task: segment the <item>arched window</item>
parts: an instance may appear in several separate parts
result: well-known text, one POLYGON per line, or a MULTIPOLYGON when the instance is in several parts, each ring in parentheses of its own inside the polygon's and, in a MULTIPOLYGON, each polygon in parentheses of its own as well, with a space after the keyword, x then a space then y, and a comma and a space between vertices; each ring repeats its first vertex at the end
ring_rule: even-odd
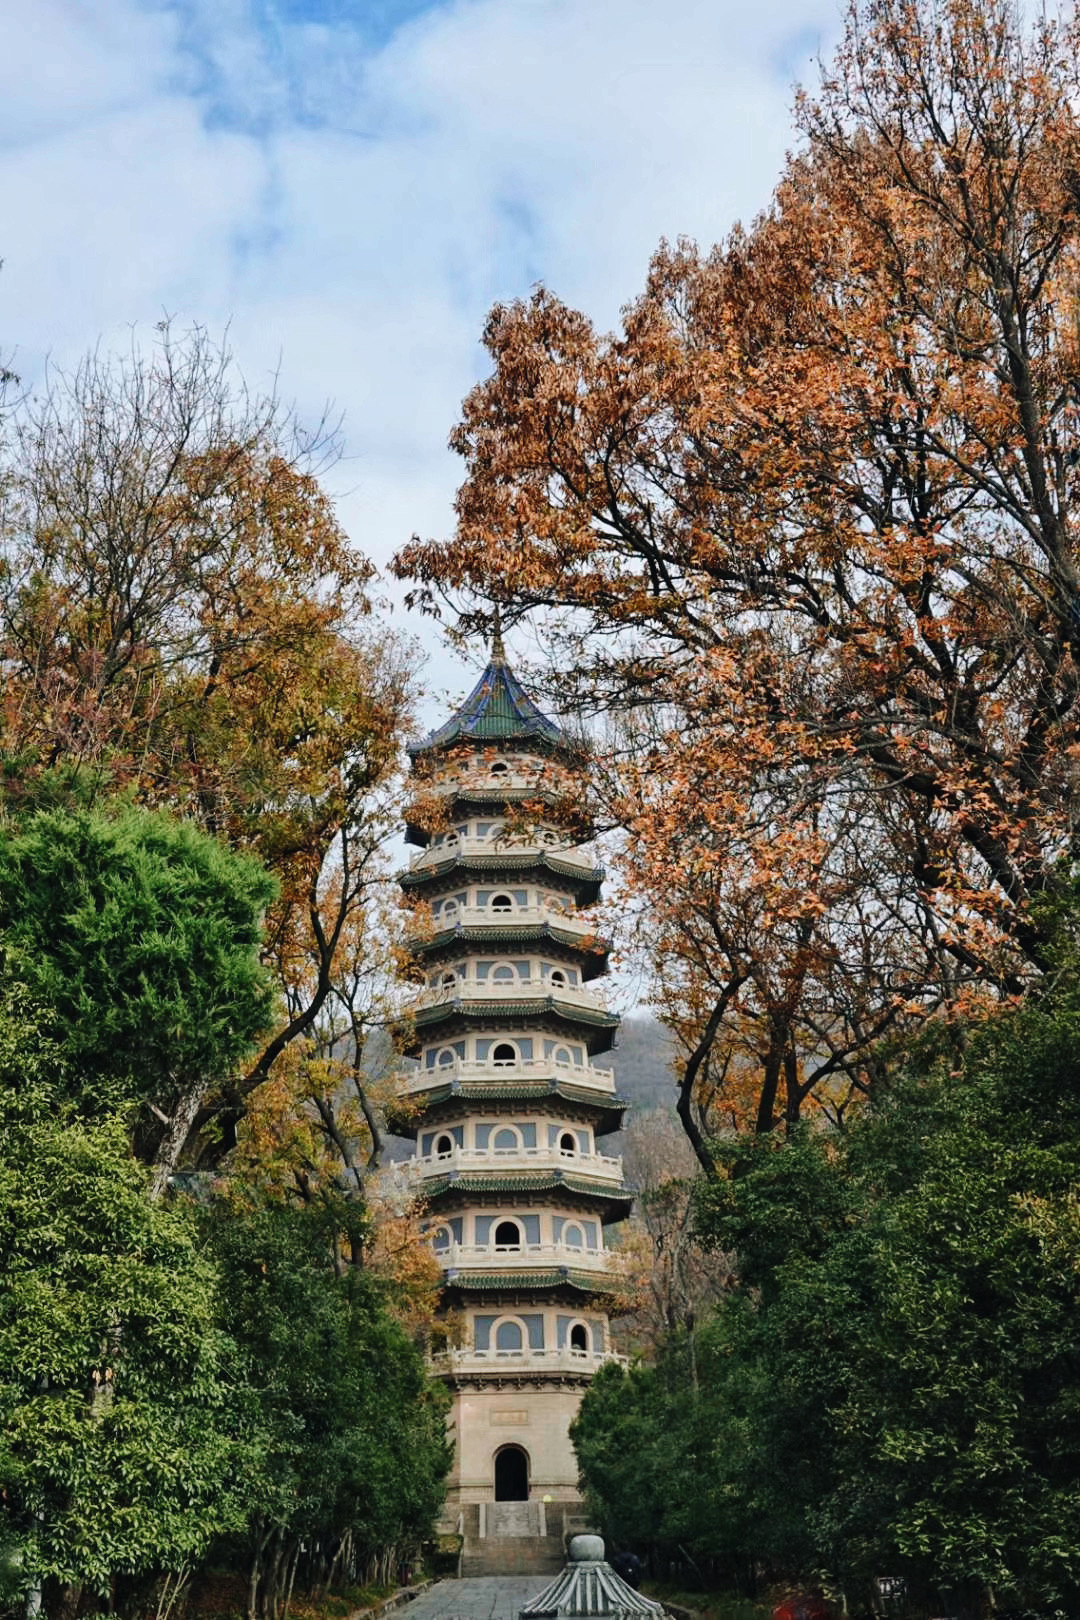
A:
POLYGON ((497 1352, 506 1353, 521 1352, 524 1341, 521 1323, 515 1320, 505 1320, 498 1324, 495 1336, 495 1347, 497 1352))
POLYGON ((569 1347, 572 1354, 586 1354, 588 1350, 587 1330, 583 1323, 574 1323, 570 1330, 569 1347))
POLYGON ((513 984, 516 980, 516 972, 510 963, 499 963, 493 968, 491 976, 492 982, 502 984, 513 984))
POLYGON ((567 974, 561 969, 552 969, 549 976, 550 983, 554 986, 559 987, 566 987, 568 983, 567 974))
POLYGON ((557 1066, 571 1066, 572 1062, 572 1057, 569 1049, 565 1046, 561 1046, 556 1048, 553 1055, 554 1061, 557 1066))
POLYGON ((489 903, 491 910, 502 913, 511 912, 514 908, 514 901, 512 895, 505 893, 494 894, 489 903))
POLYGON ((447 899, 442 905, 440 915, 442 921, 448 922, 456 918, 458 910, 458 902, 454 899, 447 899))
POLYGON ((503 760, 497 759, 491 762, 489 769, 490 776, 501 776, 507 774, 509 770, 508 763, 503 760))
POLYGON ((453 1153, 454 1145, 453 1138, 449 1135, 444 1133, 437 1137, 434 1146, 435 1155, 438 1157, 448 1157, 453 1153))
POLYGON ((582 1228, 576 1224, 570 1223, 563 1228, 563 1242, 566 1247, 574 1249, 584 1249, 584 1240, 582 1228))
POLYGON ((457 1058, 457 1054, 453 1048, 444 1048, 439 1051, 437 1058, 437 1063, 439 1067, 446 1068, 452 1067, 455 1063, 457 1058))
POLYGON ((578 1145, 577 1140, 571 1132, 563 1132, 559 1140, 559 1146, 561 1154, 575 1154, 578 1150, 578 1145))
POLYGON ((522 1245, 522 1237, 520 1225, 515 1220, 504 1220, 499 1222, 495 1228, 494 1241, 496 1249, 520 1249, 522 1245))
POLYGON ((519 1151, 522 1145, 520 1134, 515 1128, 503 1127, 495 1132, 492 1145, 495 1152, 509 1153, 519 1151))
POLYGON ((491 1054, 493 1063, 498 1064, 511 1064, 516 1062, 518 1058, 517 1048, 509 1042, 500 1042, 493 1049, 491 1054))
POLYGON ((452 1238, 451 1230, 445 1226, 441 1226, 435 1229, 432 1240, 433 1248, 437 1251, 443 1251, 449 1248, 452 1238))
POLYGON ((455 988, 457 984, 457 975, 452 972, 447 972, 442 975, 440 983, 442 988, 455 988))

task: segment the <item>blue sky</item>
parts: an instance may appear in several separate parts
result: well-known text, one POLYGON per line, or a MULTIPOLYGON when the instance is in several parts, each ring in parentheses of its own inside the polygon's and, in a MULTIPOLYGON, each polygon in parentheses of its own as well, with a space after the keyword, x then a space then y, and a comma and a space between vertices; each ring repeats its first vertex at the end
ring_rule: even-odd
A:
MULTIPOLYGON (((126 346, 133 328, 147 343, 162 312, 229 334, 240 368, 257 385, 279 370, 282 392, 314 416, 329 397, 344 414, 347 456, 332 479, 352 539, 381 565, 411 532, 448 533, 458 469, 445 444, 462 396, 484 367, 478 337, 491 302, 526 294, 540 280, 607 327, 642 284, 650 252, 662 235, 714 240, 765 205, 791 136, 792 81, 812 78, 814 52, 829 53, 839 23, 838 0, 422 0, 418 0, 0 0, 0 347, 32 382, 48 355, 67 365, 93 344, 126 346)), ((468 682, 424 625, 436 690, 468 682)))

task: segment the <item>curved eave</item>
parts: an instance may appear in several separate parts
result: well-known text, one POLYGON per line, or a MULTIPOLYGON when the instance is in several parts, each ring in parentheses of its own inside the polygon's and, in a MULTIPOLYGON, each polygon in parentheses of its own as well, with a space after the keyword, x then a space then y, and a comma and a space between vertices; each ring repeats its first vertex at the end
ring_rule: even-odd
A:
POLYGON ((419 891, 437 881, 443 883, 456 874, 475 874, 481 878, 505 875, 524 877, 531 873, 546 873, 570 889, 579 905, 590 905, 597 899, 605 875, 603 867, 586 868, 574 863, 563 861, 548 852, 509 852, 465 857, 459 853, 452 854, 444 861, 403 871, 398 878, 399 885, 406 891, 419 891))
POLYGON ((438 1083, 421 1092, 414 1092, 388 1110, 388 1124, 395 1134, 414 1139, 433 1111, 443 1118, 456 1111, 464 1112, 479 1104, 501 1102, 532 1105, 546 1101, 561 1101, 571 1104, 591 1119, 597 1136, 605 1136, 619 1129, 623 1116, 630 1105, 627 1100, 585 1088, 551 1081, 533 1085, 464 1085, 453 1082, 438 1083))
POLYGON ((589 1295, 604 1295, 614 1293, 620 1283, 615 1274, 596 1273, 570 1268, 514 1272, 494 1272, 472 1271, 466 1268, 451 1268, 443 1274, 443 1287, 449 1291, 489 1293, 495 1292, 536 1293, 566 1290, 589 1295))
POLYGON ((535 1026, 582 1040, 590 1056, 611 1050, 620 1020, 616 1015, 578 1006, 547 996, 514 1001, 474 1000, 457 999, 415 1009, 408 1021, 398 1027, 402 1053, 415 1056, 425 1038, 430 1040, 439 1028, 467 1030, 478 1025, 491 1032, 535 1026))
POLYGON ((409 943, 411 954, 417 958, 430 958, 462 946, 498 946, 502 944, 548 942, 572 953, 574 962, 579 962, 587 981, 604 974, 612 942, 598 936, 582 936, 549 923, 483 925, 459 924, 424 938, 412 938, 409 943))
POLYGON ((634 1194, 628 1189, 558 1171, 515 1175, 464 1175, 452 1173, 419 1183, 416 1191, 429 1204, 447 1198, 484 1194, 519 1195, 546 1193, 569 1194, 588 1203, 600 1213, 603 1225, 626 1218, 631 1211, 634 1194))

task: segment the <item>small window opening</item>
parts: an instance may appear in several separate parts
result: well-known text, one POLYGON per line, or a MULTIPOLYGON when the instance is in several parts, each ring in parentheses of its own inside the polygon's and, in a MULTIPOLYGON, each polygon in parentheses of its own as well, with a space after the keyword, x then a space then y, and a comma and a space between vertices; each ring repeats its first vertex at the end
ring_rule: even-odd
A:
POLYGON ((521 1249, 521 1233, 518 1224, 513 1221, 500 1221, 495 1229, 494 1240, 497 1249, 521 1249))
POLYGON ((520 1351, 523 1346, 523 1338, 521 1324, 515 1321, 508 1321, 499 1324, 496 1331, 496 1350, 500 1352, 509 1352, 520 1351))
POLYGON ((517 1062, 517 1049, 508 1042, 501 1042, 494 1047, 492 1054, 492 1061, 497 1064, 511 1064, 517 1062))
POLYGON ((514 904, 512 896, 504 893, 500 893, 493 896, 490 902, 490 906, 491 910, 501 912, 508 912, 514 909, 514 904))
POLYGON ((583 1324, 575 1324, 570 1330, 570 1348, 572 1353, 585 1354, 588 1350, 586 1329, 583 1324))
POLYGON ((453 1139, 449 1135, 443 1134, 436 1139, 435 1146, 435 1152, 437 1157, 447 1157, 451 1155, 453 1151, 454 1145, 453 1139))
POLYGON ((561 1135, 559 1143, 560 1152, 564 1154, 573 1154, 577 1152, 578 1148, 577 1140, 573 1134, 569 1132, 565 1132, 561 1135))

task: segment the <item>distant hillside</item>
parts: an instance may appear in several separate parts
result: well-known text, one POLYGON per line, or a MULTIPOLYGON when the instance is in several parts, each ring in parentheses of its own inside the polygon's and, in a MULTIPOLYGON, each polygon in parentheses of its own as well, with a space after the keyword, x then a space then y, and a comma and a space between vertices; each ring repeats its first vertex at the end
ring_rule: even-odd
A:
POLYGON ((615 1051, 597 1058, 596 1067, 613 1067, 619 1095, 629 1100, 637 1110, 675 1109, 674 1044, 670 1035, 658 1021, 649 1017, 627 1017, 620 1026, 615 1051))

